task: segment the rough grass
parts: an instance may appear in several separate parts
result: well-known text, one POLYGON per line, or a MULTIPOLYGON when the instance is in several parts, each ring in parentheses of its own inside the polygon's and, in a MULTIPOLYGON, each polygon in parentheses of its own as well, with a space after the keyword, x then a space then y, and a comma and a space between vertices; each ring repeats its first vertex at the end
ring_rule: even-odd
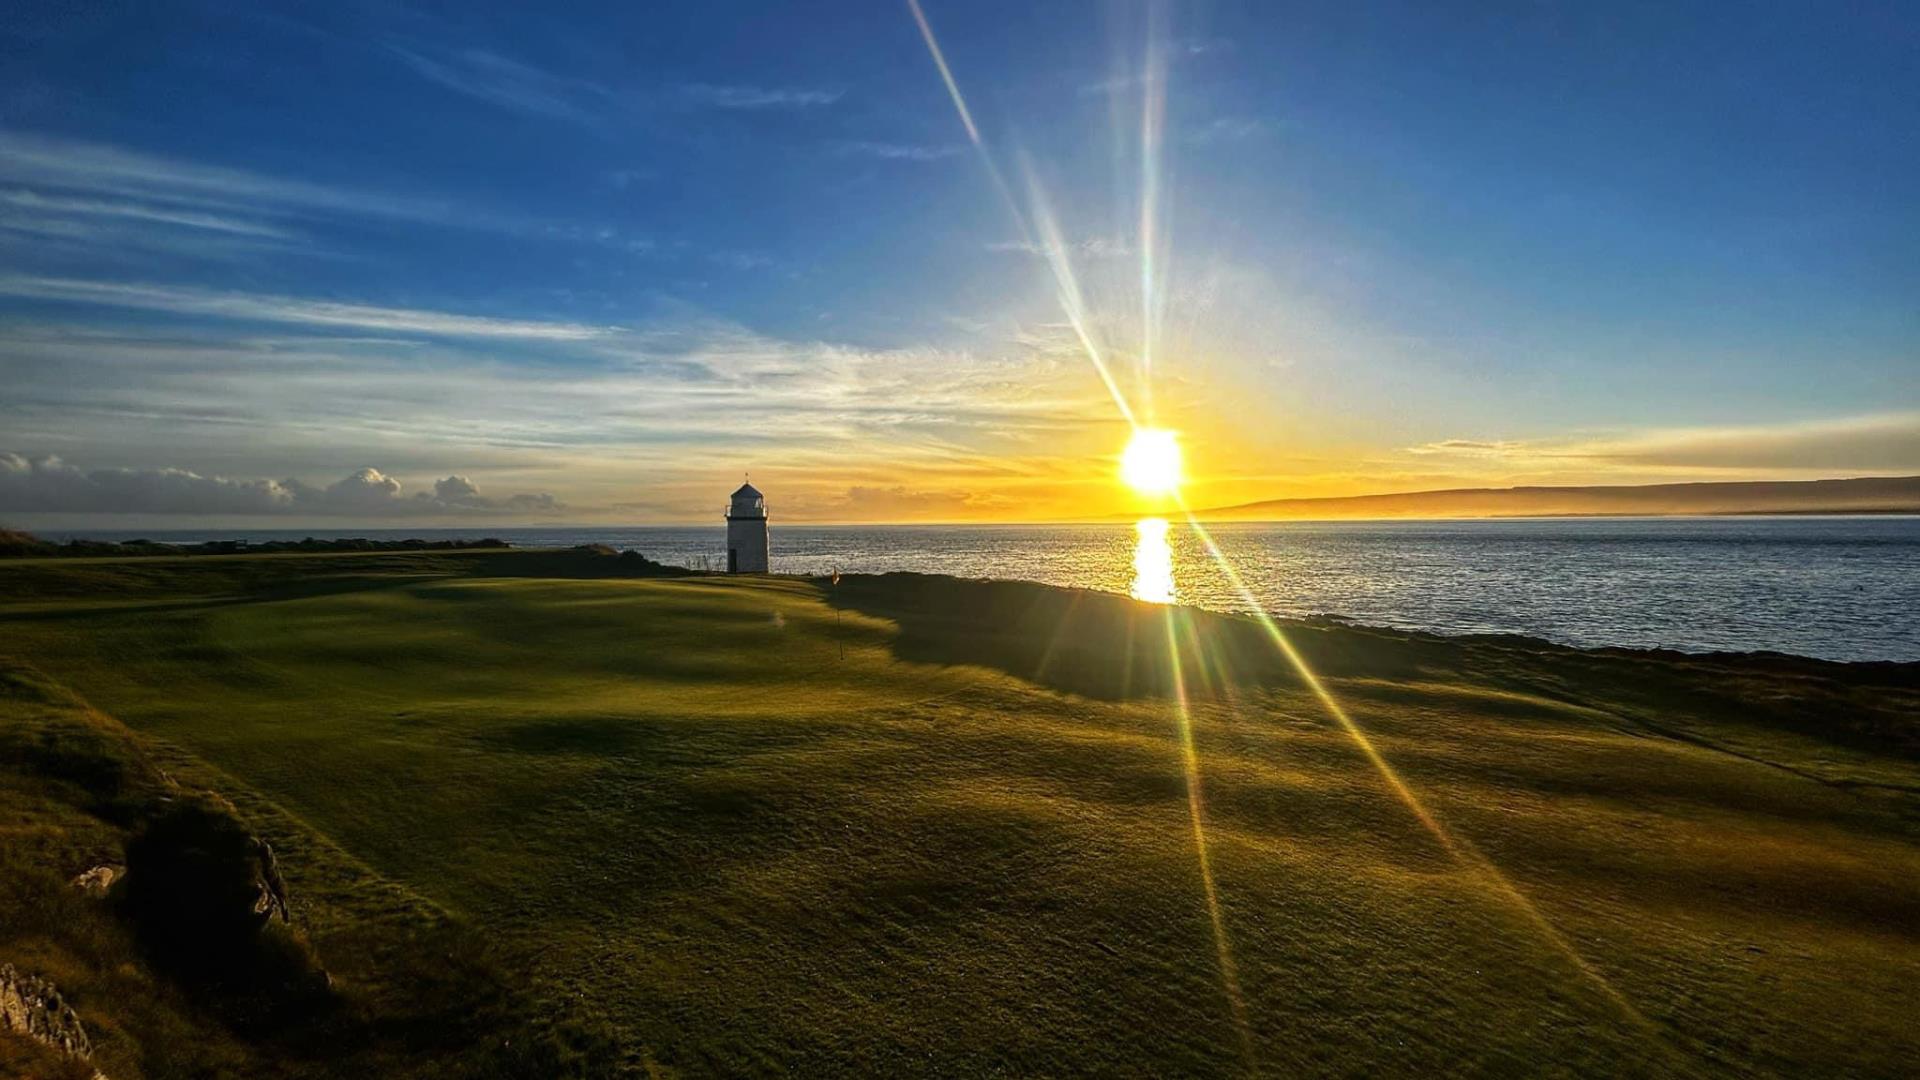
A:
MULTIPOLYGON (((143 739, 14 658, 0 660, 0 857, 0 958, 53 981, 82 1018, 94 1047, 90 1065, 117 1080, 195 1076, 518 1076, 593 1073, 611 1059, 611 1044, 545 1010, 529 1011, 479 935, 402 886, 380 878, 265 800, 190 757, 143 739), (219 851, 255 835, 268 838, 294 867, 293 928, 246 919, 251 894, 219 851), (110 894, 91 898, 69 883, 75 874, 102 864, 123 869, 110 894), (319 978, 311 942, 323 944, 329 976, 319 978), (186 906, 171 910, 155 896, 186 906)), ((0 1048, 0 1075, 93 1075, 24 1038, 11 1035, 0 1048)))
MULTIPOLYGON (((1333 627, 1287 627, 1289 636, 1453 844, 1435 838, 1254 624, 1051 590, 901 577, 822 583, 777 579, 626 580, 514 553, 18 563, 0 569, 0 652, 14 653, 140 732, 218 769, 314 839, 281 856, 319 953, 351 955, 372 980, 405 935, 368 895, 416 895, 501 944, 541 1011, 613 1031, 624 1068, 678 1074, 1099 1075, 1900 1075, 1920 1053, 1910 1014, 1920 959, 1914 668, 1576 652, 1513 639, 1461 642, 1333 627), (1179 650, 1219 924, 1205 902, 1168 635, 1179 650)), ((398 986, 372 986, 367 1001, 398 999, 398 986)))

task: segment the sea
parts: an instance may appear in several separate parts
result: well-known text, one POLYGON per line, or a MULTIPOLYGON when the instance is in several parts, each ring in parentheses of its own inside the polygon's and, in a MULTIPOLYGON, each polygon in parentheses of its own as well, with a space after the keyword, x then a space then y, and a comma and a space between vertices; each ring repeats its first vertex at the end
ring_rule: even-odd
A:
MULTIPOLYGON (((919 572, 1032 581, 1096 589, 1223 611, 1263 610, 1281 617, 1332 615, 1361 624, 1445 633, 1514 633, 1580 646, 1658 647, 1688 651, 1771 651, 1844 661, 1920 661, 1920 516, 1758 516, 1698 518, 1592 518, 1435 521, 1243 523, 1208 525, 1204 534, 1185 522, 1146 521, 1087 525, 841 526, 773 525, 772 570, 792 574, 919 572)), ((527 527, 42 532, 47 538, 148 539, 170 542, 347 537, 498 538, 517 546, 604 544, 693 569, 725 567, 724 526, 709 527, 527 527)))

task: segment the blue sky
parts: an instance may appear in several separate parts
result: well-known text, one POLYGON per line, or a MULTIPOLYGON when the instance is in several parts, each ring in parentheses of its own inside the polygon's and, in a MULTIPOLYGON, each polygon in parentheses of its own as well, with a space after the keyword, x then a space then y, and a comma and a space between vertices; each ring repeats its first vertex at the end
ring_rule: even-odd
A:
POLYGON ((970 138, 905 4, 413 5, 14 3, 0 26, 0 511, 26 524, 196 519, 704 520, 745 470, 791 519, 964 519, 1096 515, 1129 508, 1109 476, 1126 428, 1061 309, 1056 263, 1072 270, 1089 332, 1128 400, 1184 434, 1194 503, 1484 484, 1920 473, 1920 17, 1898 5, 1388 5, 932 3, 925 8, 982 140, 970 138), (1143 323, 1142 252, 1152 254, 1155 323, 1143 323), (1034 227, 1043 205, 1057 216, 1058 260, 1034 227), (1144 112, 1165 110, 1157 152, 1141 137, 1144 112))

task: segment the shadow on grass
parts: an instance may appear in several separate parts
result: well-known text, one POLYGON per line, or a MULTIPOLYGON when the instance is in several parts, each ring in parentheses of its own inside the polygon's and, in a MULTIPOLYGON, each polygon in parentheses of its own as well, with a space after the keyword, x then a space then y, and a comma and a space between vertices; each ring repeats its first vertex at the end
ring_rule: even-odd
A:
POLYGON ((0 624, 11 622, 55 622, 84 620, 105 615, 160 615, 369 591, 404 586, 419 579, 405 577, 348 575, 271 585, 243 594, 151 603, 6 612, 0 614, 0 624))
POLYGON ((472 576, 580 579, 667 578, 701 576, 701 572, 656 562, 635 551, 617 551, 604 545, 584 545, 572 548, 552 550, 542 549, 515 550, 484 556, 472 563, 472 576))
MULTIPOLYGON (((1869 753, 1920 758, 1920 664, 1841 663, 1772 654, 1699 654, 1611 649, 1584 650, 1510 634, 1446 637, 1317 621, 1275 624, 1307 668, 1322 678, 1354 678, 1414 684, 1397 690, 1343 689, 1341 694, 1419 700, 1441 685, 1472 693, 1501 692, 1601 709, 1649 734, 1725 751, 1718 738, 1687 729, 1691 720, 1708 719, 1726 729, 1783 731, 1869 753)), ((893 647, 900 658, 924 663, 984 665, 1056 689, 1104 699, 1171 696, 1179 684, 1192 697, 1211 697, 1234 687, 1299 686, 1302 677, 1265 628, 1249 617, 1154 605, 1110 594, 1025 583, 896 573, 844 576, 837 585, 815 579, 830 604, 894 621, 900 628, 893 647)), ((1476 698, 1476 709, 1537 712, 1538 706, 1476 698)))
POLYGON ((135 600, 152 585, 164 586, 172 598, 99 606, 84 605, 0 612, 0 622, 57 622, 89 619, 103 615, 158 615, 286 601, 402 587, 425 581, 465 578, 528 578, 590 580, 654 578, 694 576, 697 572, 654 562, 635 552, 616 552, 600 545, 573 549, 376 553, 348 556, 259 555, 209 559, 154 559, 114 566, 77 559, 8 568, 16 596, 27 599, 114 596, 135 600), (208 594, 181 600, 178 594, 202 589, 208 594))
MULTIPOLYGON (((891 620, 901 627, 893 648, 902 659, 937 664, 973 664, 991 667, 1043 685, 1101 699, 1165 697, 1182 688, 1189 696, 1209 697, 1236 686, 1299 685, 1297 668, 1275 645, 1267 630, 1250 618, 1147 603, 1111 594, 1021 582, 963 579, 911 573, 844 576, 836 586, 817 580, 830 604, 891 620)), ((1408 677, 1450 661, 1446 648, 1417 636, 1307 623, 1284 623, 1281 631, 1315 674, 1408 677)))
POLYGON ((630 753, 654 741, 649 733, 626 716, 583 719, 541 719, 487 731, 481 740, 507 752, 538 754, 574 754, 597 757, 630 753))

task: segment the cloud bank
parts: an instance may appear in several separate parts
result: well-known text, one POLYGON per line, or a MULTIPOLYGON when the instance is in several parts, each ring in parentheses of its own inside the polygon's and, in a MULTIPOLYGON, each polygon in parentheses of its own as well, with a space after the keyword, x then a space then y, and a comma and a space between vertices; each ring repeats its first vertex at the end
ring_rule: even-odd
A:
MULTIPOLYGON (((702 520, 744 469, 778 482, 786 511, 836 518, 883 516, 875 499, 840 499, 850 485, 914 490, 1072 487, 1090 453, 1118 437, 1114 421, 1064 338, 983 352, 934 348, 867 348, 773 337, 695 311, 596 337, 543 342, 541 362, 528 362, 502 336, 403 335, 388 310, 368 308, 336 334, 300 326, 299 333, 206 321, 190 327, 27 323, 0 329, 0 429, 20 460, 53 453, 84 466, 164 463, 203 482, 174 477, 222 512, 280 514, 321 506, 291 482, 216 485, 211 478, 303 477, 334 468, 346 451, 403 478, 443 477, 436 487, 413 482, 397 501, 378 479, 345 486, 324 506, 420 509, 421 490, 444 512, 545 513, 538 496, 488 503, 498 491, 552 491, 575 521, 626 515, 622 504, 644 499, 650 519, 702 520), (1043 469, 1007 477, 1005 453, 1043 469)), ((24 498, 25 476, 17 475, 0 511, 116 506, 129 513, 173 511, 156 497, 81 497, 90 488, 132 482, 116 474, 91 485, 74 482, 24 498)), ((904 514, 948 513, 915 500, 893 500, 904 514)), ((280 310, 276 298, 258 293, 246 297, 248 309, 280 310)), ((403 321, 408 329, 438 328, 437 317, 403 321)))
POLYGON ((32 459, 18 453, 0 452, 0 513, 219 515, 265 516, 294 514, 359 517, 435 517, 459 515, 536 516, 563 511, 566 506, 547 493, 521 493, 502 498, 486 496, 467 478, 456 474, 435 482, 433 491, 406 495, 400 481, 368 466, 322 488, 297 480, 233 479, 180 469, 80 468, 52 455, 32 459))

